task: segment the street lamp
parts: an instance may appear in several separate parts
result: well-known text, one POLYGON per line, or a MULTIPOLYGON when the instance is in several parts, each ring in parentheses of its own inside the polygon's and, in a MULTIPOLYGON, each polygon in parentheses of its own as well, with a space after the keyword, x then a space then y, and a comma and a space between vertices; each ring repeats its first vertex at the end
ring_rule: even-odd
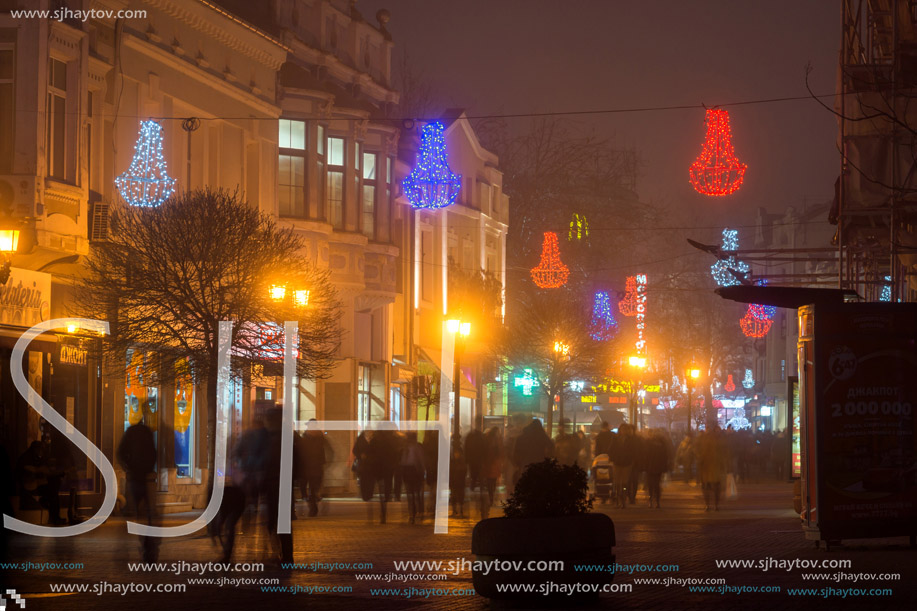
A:
POLYGON ((295 307, 304 307, 308 306, 310 293, 309 289, 296 289, 289 291, 287 285, 281 284, 272 284, 269 288, 269 295, 271 300, 279 303, 285 301, 289 292, 292 302, 295 307))
POLYGON ((3 262, 0 266, 0 285, 5 285, 9 278, 11 269, 11 256, 17 251, 20 237, 20 229, 15 225, 6 220, 5 222, 0 223, 0 252, 3 256, 3 262))
POLYGON ((700 370, 692 363, 686 371, 686 383, 688 388, 687 405, 687 434, 691 435, 691 423, 692 401, 692 392, 696 382, 700 376, 700 370))
POLYGON ((458 443, 460 439, 460 393, 461 385, 460 378, 461 374, 460 365, 460 358, 464 347, 464 343, 463 339, 470 334, 470 322, 466 322, 456 319, 447 320, 447 330, 451 333, 455 335, 454 354, 453 391, 454 391, 453 430, 454 441, 458 443))
MULTIPOLYGON (((558 399, 558 422, 561 434, 565 433, 564 422, 564 391, 563 387, 564 381, 561 377, 559 388, 558 399)), ((570 346, 562 341, 554 341, 553 351, 558 359, 569 359, 570 355, 570 346)), ((552 422, 554 405, 552 396, 550 408, 552 417, 549 421, 549 425, 552 422)), ((552 432, 549 426, 549 434, 552 432)))
MULTIPOLYGON (((640 374, 637 374, 638 379, 634 380, 631 390, 631 422, 636 430, 637 427, 638 388, 640 384, 639 378, 640 374)), ((628 360, 629 365, 634 369, 641 370, 645 368, 647 363, 646 357, 636 356, 630 356, 628 360)), ((641 421, 642 419, 642 409, 641 411, 641 421)))

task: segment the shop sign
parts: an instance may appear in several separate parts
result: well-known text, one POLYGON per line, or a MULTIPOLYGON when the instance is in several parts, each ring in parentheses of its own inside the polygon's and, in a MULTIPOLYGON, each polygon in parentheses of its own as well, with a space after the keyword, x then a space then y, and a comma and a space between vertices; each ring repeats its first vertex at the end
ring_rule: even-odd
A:
POLYGON ((6 284, 0 286, 0 324, 30 327, 50 318, 51 284, 51 274, 13 267, 10 271, 10 277, 6 284))
POLYGON ((87 363, 88 350, 79 346, 60 344, 60 363, 63 364, 81 366, 85 367, 87 363))

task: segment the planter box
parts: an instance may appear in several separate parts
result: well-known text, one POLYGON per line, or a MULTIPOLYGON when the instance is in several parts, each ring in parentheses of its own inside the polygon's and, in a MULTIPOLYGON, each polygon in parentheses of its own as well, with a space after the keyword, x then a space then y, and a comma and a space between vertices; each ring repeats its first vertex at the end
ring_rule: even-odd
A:
MULTIPOLYGON (((610 583, 614 576, 613 571, 574 571, 574 564, 614 565, 615 559, 612 549, 615 544, 615 531, 611 518, 604 514, 591 513, 572 516, 551 518, 492 518, 481 521, 474 528, 472 536, 472 551, 476 560, 488 562, 499 561, 499 566, 476 564, 473 571, 473 584, 476 592, 484 597, 505 599, 536 598, 543 600, 554 595, 570 600, 570 596, 560 591, 547 592, 539 589, 548 582, 559 584, 589 584, 601 586, 610 583), (530 561, 557 561, 564 561, 564 570, 537 570, 536 564, 528 571, 530 561), (537 584, 531 594, 516 592, 499 592, 497 585, 537 584), (491 571, 484 570, 483 566, 491 566, 491 571)), ((591 598, 598 594, 586 594, 572 598, 591 598)))

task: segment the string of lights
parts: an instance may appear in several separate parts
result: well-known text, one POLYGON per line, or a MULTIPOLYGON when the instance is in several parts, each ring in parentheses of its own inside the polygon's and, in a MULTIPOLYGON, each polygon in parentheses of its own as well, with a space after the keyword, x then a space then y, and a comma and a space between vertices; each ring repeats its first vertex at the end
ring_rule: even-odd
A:
POLYGON ((734 193, 742 184, 747 165, 739 162, 734 151, 728 111, 718 108, 706 110, 705 121, 707 125, 706 136, 700 155, 690 168, 689 175, 690 182, 696 191, 704 195, 719 197, 734 193))
POLYGON ((150 120, 141 122, 139 136, 135 146, 135 152, 128 170, 117 177, 114 182, 122 198, 131 206, 144 207, 155 207, 160 205, 173 194, 176 180, 168 175, 165 160, 163 156, 162 133, 162 126, 155 121, 150 120))

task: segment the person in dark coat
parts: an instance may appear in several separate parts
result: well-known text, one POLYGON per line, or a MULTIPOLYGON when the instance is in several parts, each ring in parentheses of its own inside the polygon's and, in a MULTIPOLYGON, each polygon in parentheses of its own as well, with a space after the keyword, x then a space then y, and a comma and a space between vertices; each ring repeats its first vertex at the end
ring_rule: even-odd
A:
POLYGON ((243 433, 235 449, 234 458, 238 466, 240 473, 239 483, 245 497, 246 509, 243 515, 243 529, 246 533, 250 532, 252 519, 256 516, 259 510, 261 494, 263 487, 264 473, 268 439, 268 432, 264 425, 262 416, 256 415, 253 419, 251 428, 243 433))
POLYGON ((423 515, 423 485, 425 466, 422 446, 417 442, 417 435, 415 431, 407 432, 399 463, 408 503, 410 524, 414 524, 418 514, 423 515))
POLYGON ((636 498, 641 474, 645 471, 645 437, 639 434, 634 433, 632 436, 634 458, 629 479, 626 486, 629 501, 632 505, 636 503, 636 498))
POLYGON ((600 427, 600 431, 596 437, 595 442, 595 450, 594 454, 597 456, 601 454, 609 455, 613 438, 613 435, 610 430, 608 422, 603 421, 600 427))
POLYGON ((399 459, 396 439, 393 431, 385 430, 375 431, 370 440, 366 457, 368 462, 369 475, 374 485, 378 487, 381 514, 380 523, 386 523, 387 504, 391 499, 394 475, 399 459))
POLYGON ((650 506, 660 508, 661 480, 663 474, 668 471, 668 467, 671 459, 668 444, 659 431, 652 433, 645 443, 644 450, 644 461, 646 477, 646 484, 650 506))
POLYGON ((472 490, 478 489, 480 492, 483 484, 482 471, 486 456, 486 442, 484 434, 481 429, 477 427, 469 432, 465 439, 464 452, 465 459, 468 467, 469 485, 472 490))
POLYGON ((626 492, 635 458, 635 448, 633 428, 625 423, 620 426, 617 434, 613 437, 609 453, 609 457, 612 463, 616 505, 622 509, 626 507, 626 503, 629 496, 626 492))
MULTIPOLYGON (((121 439, 117 452, 118 460, 125 470, 129 501, 139 517, 143 506, 148 525, 158 525, 158 517, 155 494, 156 473, 155 468, 157 456, 153 432, 142 420, 127 429, 121 439)), ((158 558, 159 537, 141 537, 143 562, 156 562, 158 558)))
POLYGON ((522 433, 516 441, 514 451, 514 462, 517 466, 516 480, 529 464, 541 462, 553 454, 553 444, 545 432, 540 420, 534 419, 524 429, 522 433))
POLYGON ((300 487, 303 498, 307 500, 309 505, 309 516, 314 518, 318 513, 325 466, 330 456, 330 446, 323 432, 314 425, 315 419, 311 418, 307 430, 302 436, 300 442, 300 466, 299 477, 300 487))
MULTIPOLYGON (((555 457, 560 464, 571 466, 578 463, 580 456, 581 447, 579 438, 575 434, 563 432, 555 438, 555 457)), ((589 465, 578 464, 581 468, 588 469, 589 465)))
POLYGON ((364 430, 359 434, 352 450, 354 458, 352 465, 352 470, 358 479, 359 488, 363 501, 371 501, 374 487, 374 482, 370 464, 369 453, 370 441, 373 435, 373 431, 369 430, 364 430))
POLYGON ((488 497, 488 508, 493 506, 496 493, 497 482, 503 472, 504 454, 504 443, 500 431, 497 427, 491 427, 485 434, 486 448, 484 465, 482 474, 484 479, 488 497))
MULTIPOLYGON (((266 499, 268 532, 271 537, 276 537, 279 549, 274 548, 278 553, 281 563, 293 563, 293 538, 292 533, 278 533, 278 515, 280 495, 282 450, 281 452, 283 411, 281 405, 266 411, 265 418, 265 427, 268 433, 262 493, 266 499)), ((284 484, 292 488, 292 478, 284 484)))
POLYGON ((430 491, 431 504, 429 510, 431 512, 435 512, 436 498, 436 490, 439 460, 439 432, 435 430, 427 430, 424 434, 422 445, 426 475, 426 484, 430 491))
POLYGON ((456 442, 453 445, 450 461, 450 500, 452 507, 452 517, 464 517, 464 505, 466 481, 467 465, 462 448, 460 443, 456 442))

